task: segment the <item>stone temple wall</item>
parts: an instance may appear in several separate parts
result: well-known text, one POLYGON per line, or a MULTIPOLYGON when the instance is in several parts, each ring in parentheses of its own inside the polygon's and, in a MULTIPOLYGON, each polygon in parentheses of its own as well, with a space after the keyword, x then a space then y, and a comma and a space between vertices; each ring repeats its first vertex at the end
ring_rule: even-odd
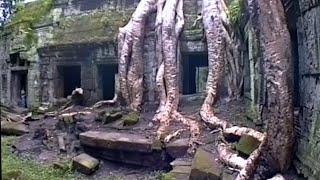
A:
MULTIPOLYGON (((37 42, 31 46, 23 42, 24 33, 9 32, 5 35, 1 34, 1 42, 3 45, 1 51, 1 59, 7 59, 0 62, 2 67, 1 88, 7 90, 1 91, 1 100, 4 105, 15 105, 11 102, 13 85, 11 84, 12 78, 13 68, 6 68, 13 66, 10 62, 10 55, 17 54, 27 60, 29 64, 23 69, 27 70, 27 87, 28 91, 27 100, 28 107, 36 107, 45 104, 53 105, 59 103, 59 99, 61 95, 58 89, 60 83, 58 69, 59 66, 73 66, 77 65, 81 66, 81 86, 84 90, 85 98, 88 105, 102 99, 101 81, 99 69, 99 65, 117 65, 117 47, 116 40, 118 28, 126 24, 135 8, 138 4, 139 0, 56 0, 53 8, 48 15, 35 26, 34 33, 37 37, 37 42), (2 79, 8 83, 2 83, 2 79)), ((185 25, 183 33, 181 36, 181 50, 182 54, 180 62, 184 61, 189 54, 206 54, 206 44, 203 35, 201 24, 196 27, 191 27, 201 10, 201 1, 195 0, 187 0, 184 5, 185 17, 185 25)), ((147 18, 144 58, 144 85, 145 89, 144 96, 144 101, 146 105, 157 104, 157 97, 155 80, 157 68, 157 64, 155 56, 155 36, 154 29, 155 13, 147 18)), ((180 86, 182 90, 183 73, 180 74, 181 82, 180 86)))
POLYGON ((311 179, 318 179, 320 176, 320 0, 299 0, 301 14, 297 22, 298 32, 299 65, 300 93, 300 116, 297 125, 298 147, 296 155, 297 155, 297 160, 295 163, 299 171, 300 171, 311 179))

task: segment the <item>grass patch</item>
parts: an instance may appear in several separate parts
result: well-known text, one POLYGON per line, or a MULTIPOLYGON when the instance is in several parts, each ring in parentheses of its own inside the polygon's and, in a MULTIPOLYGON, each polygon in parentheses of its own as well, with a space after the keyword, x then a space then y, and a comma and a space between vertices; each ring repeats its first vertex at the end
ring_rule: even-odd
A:
POLYGON ((11 145, 18 137, 14 137, 8 136, 10 137, 1 137, 1 159, 2 167, 1 171, 3 180, 21 179, 22 180, 51 180, 72 179, 76 179, 73 173, 70 169, 66 170, 55 169, 52 167, 46 166, 42 166, 33 161, 28 160, 28 161, 24 160, 21 158, 11 153, 11 145))

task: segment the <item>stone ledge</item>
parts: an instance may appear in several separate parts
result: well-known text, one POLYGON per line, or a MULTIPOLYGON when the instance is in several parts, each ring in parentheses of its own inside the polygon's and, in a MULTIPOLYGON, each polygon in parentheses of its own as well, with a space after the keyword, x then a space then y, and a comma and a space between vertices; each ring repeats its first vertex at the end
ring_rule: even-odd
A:
POLYGON ((97 148, 107 149, 114 150, 123 150, 127 151, 144 152, 148 153, 152 152, 152 144, 153 144, 152 140, 146 138, 141 136, 132 134, 125 133, 107 132, 89 131, 80 134, 80 141, 82 145, 97 148))

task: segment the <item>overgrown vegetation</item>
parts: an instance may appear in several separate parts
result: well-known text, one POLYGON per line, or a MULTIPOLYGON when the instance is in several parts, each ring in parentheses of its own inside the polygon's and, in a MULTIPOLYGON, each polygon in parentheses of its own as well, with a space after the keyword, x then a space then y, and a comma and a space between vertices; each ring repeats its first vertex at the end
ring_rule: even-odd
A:
POLYGON ((229 16, 230 22, 233 26, 237 26, 239 27, 241 25, 242 21, 244 18, 245 7, 245 3, 244 0, 232 0, 229 5, 228 7, 229 11, 229 16))
POLYGON ((23 34, 23 40, 24 44, 30 47, 30 46, 34 45, 37 41, 37 37, 34 31, 34 29, 35 25, 41 21, 48 14, 52 8, 55 0, 42 0, 24 5, 18 4, 16 8, 16 12, 13 16, 11 21, 7 26, 8 29, 18 34, 23 34))
POLYGON ((88 15, 75 16, 63 19, 60 20, 59 28, 55 29, 54 38, 54 42, 58 44, 84 43, 92 42, 97 43, 105 42, 107 41, 111 42, 116 40, 117 35, 119 27, 123 26, 129 21, 132 11, 119 11, 107 10, 105 11, 100 11, 94 12, 88 15))
POLYGON ((47 167, 41 166, 37 164, 33 161, 21 159, 21 158, 11 153, 11 145, 13 144, 17 137, 1 137, 1 159, 2 167, 1 171, 3 180, 20 179, 36 180, 45 179, 51 180, 70 179, 75 179, 75 178, 70 168, 64 170, 56 169, 52 167, 47 167))

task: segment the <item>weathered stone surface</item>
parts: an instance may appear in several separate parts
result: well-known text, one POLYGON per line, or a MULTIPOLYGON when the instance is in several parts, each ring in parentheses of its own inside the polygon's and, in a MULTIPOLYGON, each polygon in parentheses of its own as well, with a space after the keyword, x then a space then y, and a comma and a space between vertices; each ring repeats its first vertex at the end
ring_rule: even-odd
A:
MULTIPOLYGON (((300 75, 304 75, 320 73, 320 63, 319 46, 320 34, 318 33, 320 28, 320 22, 318 17, 320 16, 320 5, 318 2, 318 6, 315 7, 306 12, 301 16, 299 18, 297 24, 298 29, 297 30, 298 39, 299 61, 300 61, 299 66, 299 71, 300 75)), ((311 0, 305 0, 303 1, 307 1, 311 2, 311 0)))
POLYGON ((162 180, 188 180, 190 175, 191 169, 191 167, 189 166, 178 166, 174 167, 171 171, 167 173, 162 176, 162 180))
POLYGON ((89 175, 96 171, 98 167, 100 161, 92 157, 87 154, 83 153, 73 158, 72 165, 73 168, 82 173, 89 175))
POLYGON ((213 154, 210 153, 206 151, 201 148, 198 148, 193 160, 192 165, 190 177, 190 180, 209 180, 207 179, 214 180, 219 180, 221 179, 222 169, 221 164, 220 166, 214 158, 213 154))
POLYGON ((29 131, 28 127, 24 124, 20 123, 9 122, 5 121, 1 121, 1 134, 10 135, 22 135, 29 132, 29 131))
POLYGON ((141 152, 152 152, 152 146, 153 142, 151 140, 141 136, 132 134, 125 133, 107 132, 91 131, 87 131, 89 132, 81 133, 80 136, 80 140, 81 144, 87 146, 97 148, 116 150, 130 151, 141 152))
POLYGON ((189 139, 187 138, 183 138, 185 139, 178 139, 167 144, 166 146, 166 150, 169 155, 174 158, 182 157, 187 154, 187 151, 189 147, 189 139))
POLYGON ((128 126, 135 125, 137 123, 138 123, 140 116, 138 113, 134 112, 130 112, 129 114, 123 117, 124 122, 124 126, 128 126))
POLYGON ((320 5, 320 0, 299 0, 299 3, 301 11, 304 12, 309 10, 314 7, 316 7, 320 5))
POLYGON ((113 150, 109 149, 95 148, 87 146, 84 146, 84 151, 92 155, 100 158, 112 161, 119 162, 126 164, 131 164, 141 166, 149 167, 153 169, 159 169, 157 170, 169 168, 169 162, 173 160, 165 154, 164 151, 141 152, 135 151, 113 150))
POLYGON ((186 158, 178 158, 176 159, 169 164, 173 167, 178 166, 191 166, 192 164, 192 159, 186 158))
POLYGON ((299 73, 300 91, 299 89, 300 97, 300 112, 298 121, 296 122, 297 148, 296 154, 297 158, 294 162, 296 169, 306 177, 309 179, 318 179, 320 176, 320 145, 319 147, 320 136, 320 83, 319 79, 320 75, 320 43, 319 45, 320 39, 320 0, 299 0, 299 2, 301 13, 297 23, 298 46, 299 54, 299 73))
POLYGON ((108 112, 103 116, 104 120, 103 118, 103 123, 110 123, 115 121, 121 118, 122 117, 122 113, 120 112, 113 112, 115 113, 111 112, 111 113, 108 112))
POLYGON ((234 174, 234 173, 229 170, 224 170, 222 176, 222 180, 234 180, 236 178, 234 174))
POLYGON ((260 143, 260 141, 255 138, 251 136, 243 135, 240 139, 237 145, 236 146, 236 150, 246 155, 250 155, 255 149, 257 149, 260 143))

